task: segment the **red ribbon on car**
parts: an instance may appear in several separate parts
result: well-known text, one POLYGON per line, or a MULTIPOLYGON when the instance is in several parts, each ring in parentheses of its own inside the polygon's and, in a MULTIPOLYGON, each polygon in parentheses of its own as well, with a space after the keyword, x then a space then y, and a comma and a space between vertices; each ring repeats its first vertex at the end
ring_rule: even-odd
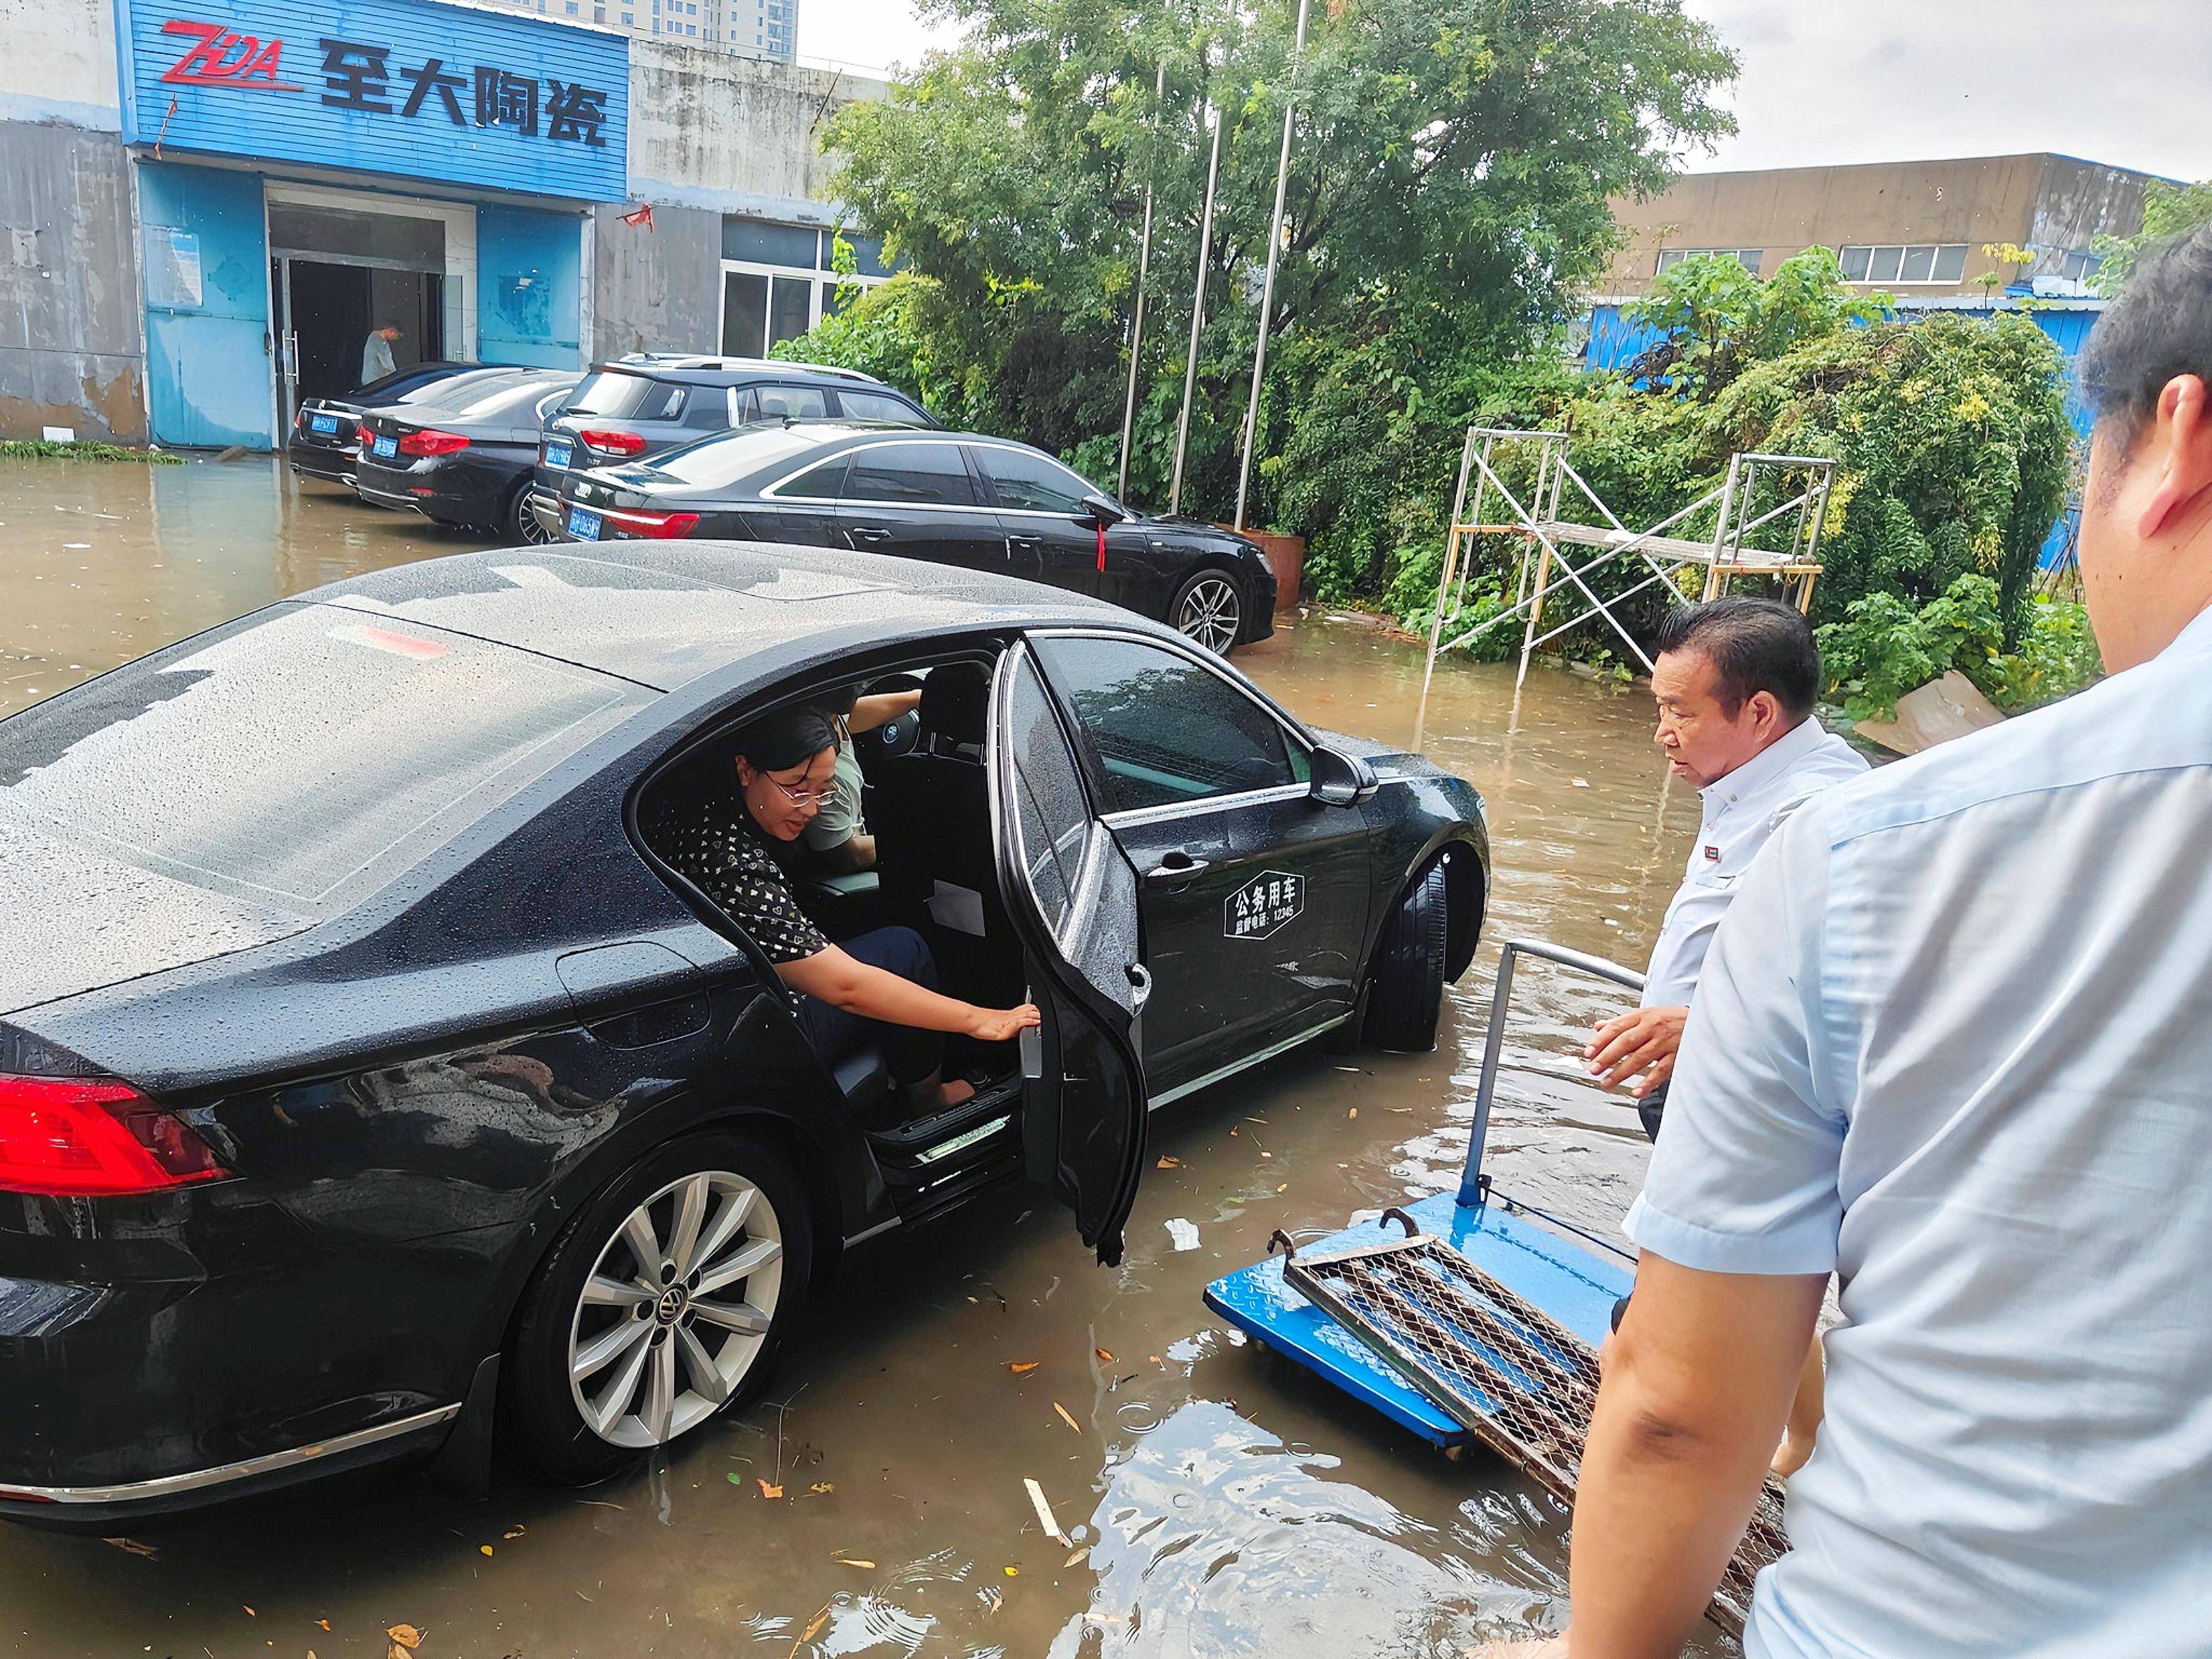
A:
POLYGON ((1106 570, 1107 532, 1105 525, 1102 523, 1097 526, 1097 570, 1102 574, 1106 570))

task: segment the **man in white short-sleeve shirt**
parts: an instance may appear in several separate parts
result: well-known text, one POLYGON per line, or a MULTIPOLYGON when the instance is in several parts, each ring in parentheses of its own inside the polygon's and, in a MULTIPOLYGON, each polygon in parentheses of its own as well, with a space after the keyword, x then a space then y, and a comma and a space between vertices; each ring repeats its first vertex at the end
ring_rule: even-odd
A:
POLYGON ((2081 381, 2097 412, 2079 549, 2087 605, 2112 678, 2075 698, 1823 793, 1794 815, 1747 875, 1710 954, 1680 1056, 1668 1123, 1629 1229, 1645 1254, 1609 1361, 1582 1471, 1573 1532, 1571 1653, 1578 1659, 1674 1655, 1693 1628, 1751 1509, 1832 1269, 1840 1278, 1842 1322, 1828 1333, 1827 1423, 1788 1501, 1793 1553, 1761 1574, 1745 1641, 1748 1659, 1850 1656, 2108 1659, 2212 1654, 2212 228, 2147 258, 2094 331, 2081 381))

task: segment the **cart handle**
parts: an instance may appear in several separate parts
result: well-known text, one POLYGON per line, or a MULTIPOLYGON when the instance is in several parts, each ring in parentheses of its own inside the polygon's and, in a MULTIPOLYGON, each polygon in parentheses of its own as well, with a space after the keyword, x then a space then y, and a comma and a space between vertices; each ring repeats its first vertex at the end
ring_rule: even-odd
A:
POLYGON ((1481 1202, 1481 1167, 1517 960, 1522 955, 1569 968, 1641 993, 1645 975, 1608 959, 1536 939, 1508 940, 1502 948, 1489 1016, 1468 1156, 1456 1201, 1462 1207, 1474 1207, 1481 1202))

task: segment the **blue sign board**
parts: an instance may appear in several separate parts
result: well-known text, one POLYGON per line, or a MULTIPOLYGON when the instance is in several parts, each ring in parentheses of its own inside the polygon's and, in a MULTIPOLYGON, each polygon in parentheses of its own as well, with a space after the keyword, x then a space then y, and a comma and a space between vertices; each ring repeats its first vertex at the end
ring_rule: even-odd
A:
POLYGON ((173 151, 275 161, 586 200, 619 201, 627 197, 628 36, 439 0, 117 0, 125 141, 173 151))

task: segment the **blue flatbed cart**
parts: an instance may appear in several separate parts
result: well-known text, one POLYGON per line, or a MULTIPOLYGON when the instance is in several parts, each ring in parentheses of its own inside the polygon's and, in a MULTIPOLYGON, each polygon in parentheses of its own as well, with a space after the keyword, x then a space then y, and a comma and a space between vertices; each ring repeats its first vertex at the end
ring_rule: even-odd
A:
MULTIPOLYGON (((1596 1352, 1632 1282, 1632 1257, 1622 1246, 1516 1200, 1492 1185, 1481 1167, 1516 963, 1528 956, 1640 991, 1642 975, 1605 959, 1531 939, 1504 945, 1490 1012, 1467 1161, 1459 1187, 1322 1238, 1297 1244, 1278 1231, 1267 1259, 1213 1281, 1204 1292, 1208 1307, 1227 1322, 1435 1445, 1455 1450, 1473 1440, 1485 1443, 1562 1498, 1571 1500, 1597 1384, 1596 1352)), ((1780 1488, 1771 1484, 1711 1607, 1716 1623, 1740 1632, 1756 1571, 1787 1548, 1781 1528, 1780 1488)))

